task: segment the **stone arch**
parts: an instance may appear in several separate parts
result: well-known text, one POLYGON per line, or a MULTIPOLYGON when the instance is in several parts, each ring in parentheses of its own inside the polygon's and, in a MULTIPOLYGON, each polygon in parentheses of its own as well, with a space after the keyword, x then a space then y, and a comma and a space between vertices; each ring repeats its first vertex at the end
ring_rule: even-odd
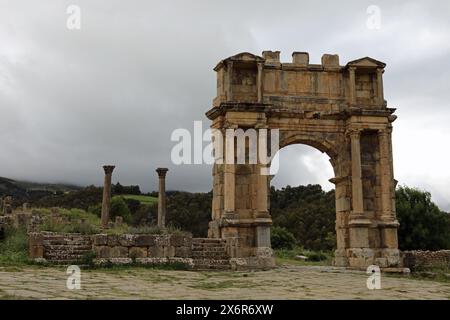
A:
MULTIPOLYGON (((362 58, 340 66, 338 55, 323 55, 321 65, 310 65, 308 53, 294 52, 292 63, 280 63, 279 52, 265 51, 261 57, 248 53, 237 54, 222 61, 214 69, 217 73, 217 96, 213 101, 213 108, 206 113, 214 129, 278 129, 280 134, 279 147, 300 143, 309 145, 327 154, 333 167, 335 177, 329 180, 336 185, 336 225, 337 245, 334 262, 337 266, 364 268, 374 263, 383 268, 401 266, 397 240, 398 224, 395 213, 395 181, 393 177, 391 133, 395 109, 388 108, 384 99, 382 76, 385 64, 371 58, 362 58)), ((213 164, 213 191, 212 220, 209 225, 209 237, 226 239, 229 253, 241 267, 266 268, 274 265, 274 260, 270 253, 270 227, 272 222, 268 205, 269 180, 261 169, 268 165, 260 162, 253 164, 213 164)))

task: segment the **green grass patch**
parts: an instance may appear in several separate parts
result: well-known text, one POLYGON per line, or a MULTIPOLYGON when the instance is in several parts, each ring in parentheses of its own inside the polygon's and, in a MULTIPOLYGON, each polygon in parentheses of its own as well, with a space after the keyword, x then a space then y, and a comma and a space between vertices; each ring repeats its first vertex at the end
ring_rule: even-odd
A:
POLYGON ((323 265, 331 265, 333 256, 332 252, 320 251, 313 251, 304 249, 300 247, 296 247, 291 250, 285 249, 281 249, 275 250, 275 254, 276 262, 279 265, 283 264, 306 265, 314 265, 318 266, 323 265), (296 258, 298 256, 306 256, 308 260, 300 260, 296 258))
POLYGON ((142 204, 146 205, 150 205, 158 202, 158 198, 156 197, 149 196, 145 195, 122 195, 120 196, 126 199, 131 199, 139 201, 142 204))
POLYGON ((28 255, 28 239, 27 235, 26 230, 22 228, 18 229, 10 227, 5 229, 5 239, 0 242, 0 266, 18 266, 26 264, 29 262, 28 255))

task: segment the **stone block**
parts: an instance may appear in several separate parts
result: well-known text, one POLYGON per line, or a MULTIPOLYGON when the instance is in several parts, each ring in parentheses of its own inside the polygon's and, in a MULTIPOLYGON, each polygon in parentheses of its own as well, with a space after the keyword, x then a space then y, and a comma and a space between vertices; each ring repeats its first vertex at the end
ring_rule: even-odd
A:
POLYGON ((120 235, 118 238, 119 245, 122 246, 130 247, 135 245, 135 240, 136 236, 132 234, 122 234, 124 235, 120 235))
POLYGON ((107 235, 107 242, 108 246, 112 247, 120 245, 119 244, 118 235, 107 235))
POLYGON ((143 235, 136 235, 135 240, 135 246, 143 247, 154 246, 155 244, 156 235, 147 235, 141 234, 143 235))
POLYGON ((164 256, 164 248, 163 246, 159 246, 155 245, 148 248, 148 257, 155 258, 163 258, 164 256))
POLYGON ((146 247, 131 247, 129 250, 129 257, 132 258, 144 258, 148 257, 148 251, 146 247))
POLYGON ((169 246, 170 244, 170 239, 171 235, 156 235, 155 240, 155 245, 160 246, 169 246))
POLYGON ((108 238, 107 234, 96 234, 98 235, 94 235, 93 240, 95 246, 106 246, 108 243, 108 238))
POLYGON ((306 67, 309 63, 309 54, 306 52, 293 52, 292 57, 293 58, 292 62, 293 64, 306 67))
POLYGON ((29 246, 29 258, 33 259, 37 259, 45 257, 44 256, 44 247, 42 246, 29 246))
POLYGON ((186 258, 190 257, 192 255, 192 251, 191 247, 179 246, 181 247, 175 247, 175 257, 179 257, 186 258))
POLYGON ((169 239, 169 242, 171 246, 177 247, 179 246, 183 246, 184 240, 184 236, 180 235, 171 235, 169 239))
POLYGON ((130 257, 127 255, 129 254, 128 249, 127 247, 120 246, 116 246, 111 248, 111 258, 126 258, 130 257))
POLYGON ((333 54, 324 54, 321 59, 322 65, 325 68, 329 67, 334 68, 339 68, 339 57, 337 54, 331 55, 333 54))
POLYGON ((111 256, 111 248, 108 246, 95 246, 94 248, 94 252, 97 258, 110 258, 111 256))
POLYGON ((164 246, 163 249, 163 253, 164 257, 175 257, 175 247, 173 246, 164 246))

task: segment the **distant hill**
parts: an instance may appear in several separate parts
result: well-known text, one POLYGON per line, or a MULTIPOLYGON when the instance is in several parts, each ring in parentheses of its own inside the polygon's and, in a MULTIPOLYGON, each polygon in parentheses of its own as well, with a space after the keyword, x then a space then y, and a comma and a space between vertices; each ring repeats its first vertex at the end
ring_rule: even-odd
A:
POLYGON ((19 203, 23 202, 32 201, 40 198, 44 196, 53 194, 58 193, 64 193, 70 191, 76 191, 81 189, 83 187, 67 184, 42 183, 23 181, 18 181, 8 178, 0 177, 0 197, 5 196, 12 196, 15 203, 19 203))

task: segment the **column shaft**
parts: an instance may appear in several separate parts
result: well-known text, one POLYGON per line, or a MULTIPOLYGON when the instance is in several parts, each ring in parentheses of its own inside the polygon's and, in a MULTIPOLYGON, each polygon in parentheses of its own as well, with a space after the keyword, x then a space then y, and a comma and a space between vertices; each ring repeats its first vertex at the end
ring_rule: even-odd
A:
POLYGON ((362 178, 361 159, 360 136, 360 131, 352 131, 350 135, 351 139, 351 154, 352 188, 352 216, 362 216, 364 212, 363 203, 363 193, 362 178))
POLYGON ((165 184, 165 180, 166 174, 168 170, 167 168, 160 168, 156 169, 157 173, 158 173, 159 181, 158 206, 158 227, 161 228, 165 228, 166 226, 165 222, 166 214, 166 199, 165 184))
POLYGON ((111 195, 111 187, 112 173, 115 167, 113 166, 103 166, 103 167, 105 174, 104 181, 103 196, 102 205, 101 220, 102 228, 108 228, 109 218, 110 207, 111 195))
POLYGON ((378 136, 379 140, 380 162, 380 180, 381 186, 382 220, 394 220, 393 211, 391 206, 392 202, 393 183, 391 159, 389 151, 390 151, 390 134, 385 131, 379 131, 378 136))

